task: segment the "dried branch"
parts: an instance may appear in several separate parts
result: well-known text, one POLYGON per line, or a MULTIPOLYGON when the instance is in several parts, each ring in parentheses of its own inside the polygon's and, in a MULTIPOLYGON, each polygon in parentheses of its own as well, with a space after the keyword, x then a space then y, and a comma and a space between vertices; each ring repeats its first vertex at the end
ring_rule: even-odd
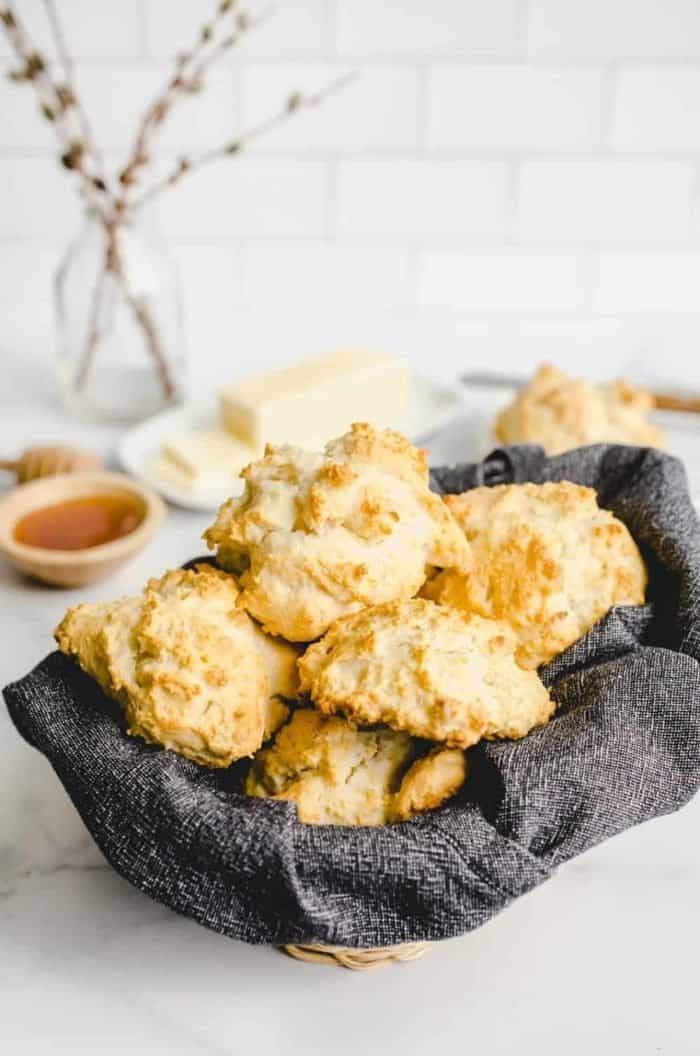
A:
POLYGON ((169 174, 131 201, 132 188, 137 182, 140 172, 151 160, 152 141, 178 101, 201 90, 206 72, 219 58, 268 17, 268 11, 254 17, 238 9, 236 0, 220 0, 210 21, 203 26, 191 50, 177 58, 173 74, 146 110, 138 128, 132 151, 120 175, 120 191, 112 191, 107 184, 104 163, 76 89, 74 62, 68 49, 54 0, 43 0, 62 71, 62 80, 55 79, 44 56, 37 50, 10 2, 0 0, 0 20, 20 66, 9 75, 13 81, 32 83, 38 96, 42 114, 53 126, 60 145, 62 166, 78 176, 84 196, 94 209, 105 233, 105 254, 90 300, 84 351, 77 378, 79 388, 87 383, 94 358, 103 337, 103 306, 111 278, 118 283, 123 297, 143 332, 146 345, 160 375, 165 397, 172 398, 175 388, 155 318, 147 300, 132 289, 119 244, 119 233, 126 216, 187 175, 221 158, 237 155, 247 146, 303 110, 315 108, 349 82, 355 75, 341 77, 316 94, 292 93, 280 111, 221 146, 191 158, 183 157, 169 174))
POLYGON ((91 296, 84 350, 76 375, 76 387, 80 390, 87 385, 97 351, 103 336, 102 320, 106 295, 109 291, 110 279, 118 284, 125 302, 131 311, 142 332, 147 349, 152 358, 159 376, 166 400, 170 400, 176 395, 176 388, 160 335, 159 329, 148 301, 132 289, 124 263, 119 243, 120 224, 108 221, 104 226, 106 240, 104 257, 91 296))
POLYGON ((78 390, 84 389, 87 384, 93 363, 101 338, 101 328, 102 306, 108 271, 107 261, 105 260, 97 275, 90 299, 84 352, 79 364, 76 376, 76 386, 78 390))
POLYGON ((54 0, 43 0, 45 10, 56 48, 57 54, 63 70, 65 85, 72 97, 74 110, 77 122, 80 127, 85 146, 92 159, 95 171, 95 177, 106 190, 107 185, 104 161, 94 136, 85 110, 76 89, 75 72, 75 63, 68 49, 63 29, 54 0))
POLYGON ((38 94, 42 115, 52 123, 62 151, 60 159, 63 166, 78 175, 85 197, 101 216, 105 217, 105 203, 103 197, 106 187, 100 175, 91 171, 86 163, 86 149, 79 127, 75 128, 75 96, 71 86, 54 81, 44 56, 36 49, 12 5, 8 4, 0 11, 0 18, 16 57, 21 65, 9 75, 15 82, 32 82, 38 94))
POLYGON ((147 346, 155 364, 161 383, 165 399, 170 402, 176 394, 176 388, 157 325, 147 300, 133 293, 128 282, 124 269, 121 269, 117 274, 125 299, 132 311, 137 322, 142 328, 147 346))
POLYGON ((168 188, 177 185, 185 175, 195 172, 215 161, 239 154, 244 148, 286 122, 300 111, 314 109, 323 103, 327 98, 341 90, 356 78, 356 73, 348 73, 333 81, 317 93, 307 94, 298 91, 291 94, 282 108, 258 124, 243 132, 235 139, 192 158, 182 157, 171 172, 155 183, 131 204, 133 209, 139 209, 168 188))
POLYGON ((124 213, 128 206, 129 190, 137 181, 139 170, 150 161, 153 139, 176 104, 191 94, 202 91, 205 73, 224 53, 236 45, 248 32, 262 24, 271 13, 267 11, 253 17, 244 11, 234 12, 235 5, 233 0, 221 0, 212 19, 201 28, 197 40, 189 52, 182 53, 176 59, 174 71, 146 110, 140 124, 130 156, 119 177, 123 190, 117 201, 117 213, 124 213), (233 11, 233 29, 217 39, 223 28, 226 19, 233 11))

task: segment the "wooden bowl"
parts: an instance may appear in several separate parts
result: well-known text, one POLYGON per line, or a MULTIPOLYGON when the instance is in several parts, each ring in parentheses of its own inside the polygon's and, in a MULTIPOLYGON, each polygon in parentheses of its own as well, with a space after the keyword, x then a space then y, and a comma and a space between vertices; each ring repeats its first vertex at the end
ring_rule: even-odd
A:
POLYGON ((158 495, 122 474, 105 472, 63 473, 35 480, 16 487, 0 501, 0 551, 21 571, 45 583, 65 587, 82 586, 109 575, 141 550, 157 531, 165 516, 165 507, 158 495), (143 520, 133 531, 111 542, 78 550, 55 550, 26 545, 17 541, 13 536, 16 524, 23 516, 37 509, 66 501, 100 494, 119 495, 127 494, 141 503, 144 513, 143 520))

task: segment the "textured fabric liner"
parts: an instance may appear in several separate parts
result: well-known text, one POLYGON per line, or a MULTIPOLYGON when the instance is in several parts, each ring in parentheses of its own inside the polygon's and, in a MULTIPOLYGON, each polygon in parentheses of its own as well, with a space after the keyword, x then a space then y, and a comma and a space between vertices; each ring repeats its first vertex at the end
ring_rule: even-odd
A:
POLYGON ((549 459, 535 446, 496 450, 482 463, 433 471, 432 486, 445 493, 504 482, 573 480, 597 488, 600 502, 625 521, 643 550, 651 573, 647 605, 615 609, 588 634, 540 672, 559 705, 555 719, 520 742, 485 742, 470 750, 471 774, 463 793, 439 810, 403 823, 371 829, 301 825, 291 804, 246 797, 238 791, 245 764, 214 772, 124 735, 116 708, 74 663, 56 651, 4 693, 10 713, 23 738, 46 755, 107 860, 132 883, 158 901, 216 931, 252 943, 327 943, 358 947, 447 938, 480 926, 517 896, 543 882, 559 864, 637 823, 679 809, 700 786, 700 531, 680 462, 658 451, 601 444, 549 459))

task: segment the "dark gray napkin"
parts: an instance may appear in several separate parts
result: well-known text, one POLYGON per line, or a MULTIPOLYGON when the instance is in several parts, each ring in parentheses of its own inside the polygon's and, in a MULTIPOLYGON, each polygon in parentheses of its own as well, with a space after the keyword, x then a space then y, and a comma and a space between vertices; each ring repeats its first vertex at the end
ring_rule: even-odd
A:
POLYGON ((648 605, 614 609, 599 625, 541 672, 559 705, 555 719, 520 742, 486 742, 470 750, 471 776, 462 794, 443 808, 405 823, 377 828, 317 827, 298 823, 293 805, 246 797, 239 793, 241 766, 214 772, 123 735, 115 709, 74 663, 55 651, 27 676, 4 690, 9 712, 23 737, 47 756, 101 850, 116 870, 151 897, 219 932, 252 943, 326 943, 360 947, 451 937, 479 926, 521 894, 547 879, 557 865, 635 824, 680 808, 700 786, 700 528, 688 495, 684 470, 677 460, 654 450, 600 444, 547 460, 540 448, 515 447, 495 452, 482 463, 432 471, 433 487, 451 493, 481 484, 569 479, 595 487, 601 502, 626 522, 644 552, 650 572, 648 605))

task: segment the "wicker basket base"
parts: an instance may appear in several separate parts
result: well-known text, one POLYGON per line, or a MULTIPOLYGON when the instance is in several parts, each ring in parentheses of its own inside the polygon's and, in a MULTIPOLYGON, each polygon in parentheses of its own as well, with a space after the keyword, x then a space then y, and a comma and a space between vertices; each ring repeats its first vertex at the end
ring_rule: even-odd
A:
POLYGON ((356 949, 339 946, 321 945, 284 945, 280 949, 290 956, 306 962, 339 966, 353 970, 364 970, 394 962, 407 962, 419 959, 430 949, 431 944, 427 942, 417 942, 376 948, 356 949))

